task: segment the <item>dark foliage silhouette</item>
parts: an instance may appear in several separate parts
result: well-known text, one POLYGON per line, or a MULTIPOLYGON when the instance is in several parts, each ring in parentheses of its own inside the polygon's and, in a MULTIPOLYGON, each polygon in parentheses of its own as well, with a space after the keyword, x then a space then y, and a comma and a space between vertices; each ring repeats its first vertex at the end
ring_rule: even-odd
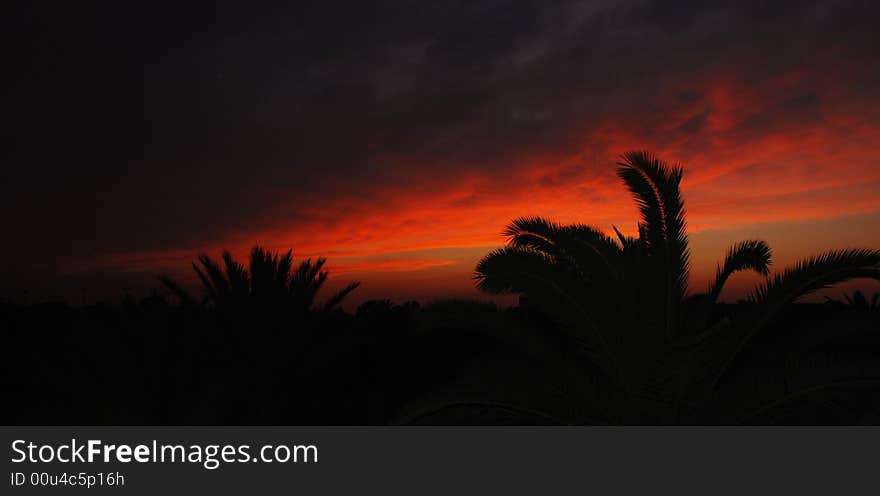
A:
MULTIPOLYGON (((229 251, 224 251, 221 256, 222 266, 205 254, 198 256, 198 264, 193 262, 192 267, 204 287, 208 301, 221 311, 233 311, 251 307, 266 310, 281 308, 301 313, 319 310, 331 310, 339 306, 346 297, 359 286, 359 282, 350 283, 318 306, 315 301, 318 293, 328 278, 328 272, 323 270, 326 258, 319 258, 314 262, 309 258, 294 267, 291 249, 282 255, 271 253, 259 246, 252 248, 248 269, 234 259, 229 251)), ((159 280, 185 304, 190 304, 195 300, 179 284, 164 276, 159 280)))
MULTIPOLYGON (((752 347, 763 353, 786 344, 761 341, 762 333, 788 304, 809 293, 852 278, 880 278, 880 251, 864 249, 833 250, 805 260, 770 277, 771 249, 762 241, 750 240, 734 244, 717 268, 715 279, 706 292, 688 295, 689 252, 683 199, 679 187, 683 172, 681 166, 671 166, 647 152, 639 151, 624 154, 616 171, 632 194, 640 212, 636 238, 623 235, 615 226, 616 239, 584 224, 560 225, 542 218, 526 217, 514 220, 504 231, 508 245, 487 255, 477 264, 475 276, 478 288, 489 293, 520 293, 521 301, 552 316, 569 342, 583 352, 581 379, 566 378, 573 406, 562 412, 542 412, 561 421, 627 423, 699 422, 740 422, 782 412, 791 404, 855 387, 880 384, 880 372, 869 359, 857 370, 844 370, 835 363, 794 367, 810 355, 809 349, 792 358, 793 369, 776 369, 774 378, 764 377, 754 383, 739 371, 767 370, 767 364, 754 363, 757 357, 752 347), (749 269, 767 277, 750 295, 747 311, 733 319, 718 312, 717 299, 731 274, 749 269)), ((432 406, 437 411, 465 404, 455 398, 432 406)), ((519 406, 535 415, 526 397, 519 406)))
POLYGON ((339 307, 358 285, 353 283, 325 299, 319 294, 328 279, 324 258, 294 263, 291 252, 277 254, 255 247, 246 266, 225 252, 218 261, 202 254, 193 265, 205 295, 192 293, 166 277, 160 287, 139 300, 126 288, 119 303, 71 307, 63 303, 15 304, 0 299, 2 387, 17 405, 3 411, 4 424, 276 424, 368 424, 727 423, 832 424, 880 423, 880 316, 873 298, 855 292, 843 301, 815 304, 796 301, 800 296, 854 277, 878 278, 880 251, 854 249, 826 252, 771 275, 771 250, 762 240, 733 243, 706 289, 688 291, 689 254, 679 167, 670 167, 645 152, 626 154, 618 172, 636 200, 641 215, 633 237, 615 228, 613 237, 583 224, 562 225, 540 218, 519 218, 506 228, 509 245, 486 256, 476 268, 477 286, 489 293, 519 293, 520 305, 500 310, 494 303, 448 300, 420 304, 379 299, 362 303, 353 314, 339 307), (718 301, 727 280, 741 270, 765 276, 747 300, 732 305, 718 301))
POLYGON ((835 300, 826 296, 826 302, 831 306, 855 309, 867 311, 880 311, 880 292, 875 292, 870 299, 860 290, 856 290, 850 294, 846 293, 843 294, 843 300, 835 300))

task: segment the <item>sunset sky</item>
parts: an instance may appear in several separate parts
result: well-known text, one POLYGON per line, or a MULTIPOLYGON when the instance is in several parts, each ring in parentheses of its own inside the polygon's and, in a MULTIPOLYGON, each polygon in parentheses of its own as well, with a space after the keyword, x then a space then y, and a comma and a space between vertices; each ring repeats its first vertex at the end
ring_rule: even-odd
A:
MULTIPOLYGON (((472 2, 331 2, 253 10, 248 3, 206 9, 109 2, 101 8, 68 1, 65 11, 31 6, 10 16, 12 26, 4 30, 9 89, 3 95, 5 154, 0 201, 6 217, 0 297, 79 298, 79 288, 116 297, 125 286, 145 295, 160 272, 192 282, 189 263, 200 251, 216 254, 224 247, 243 257, 255 242, 303 257, 327 255, 335 283, 362 280, 359 298, 427 299, 451 296, 479 297, 470 279, 477 258, 504 242, 499 232, 514 216, 535 215, 634 232, 638 212, 613 170, 619 154, 641 147, 685 166, 683 186, 693 249, 692 288, 701 289, 728 245, 743 238, 765 238, 775 250, 775 268, 821 250, 854 246, 880 248, 880 40, 877 30, 880 8, 872 2, 522 2, 480 1, 472 2)), ((735 300, 754 279, 734 279, 725 297, 735 300)))

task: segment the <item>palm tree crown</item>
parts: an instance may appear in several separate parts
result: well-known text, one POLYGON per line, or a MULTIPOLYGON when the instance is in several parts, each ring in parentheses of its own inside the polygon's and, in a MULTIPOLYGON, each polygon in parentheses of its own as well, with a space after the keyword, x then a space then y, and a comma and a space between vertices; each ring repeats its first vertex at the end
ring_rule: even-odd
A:
MULTIPOLYGON (((360 282, 352 282, 320 304, 316 303, 317 294, 327 280, 328 272, 324 269, 326 258, 307 259, 294 266, 291 249, 284 254, 272 253, 256 245, 251 251, 248 269, 234 259, 230 252, 224 251, 221 256, 222 264, 216 262, 206 254, 202 254, 192 266, 206 292, 206 300, 219 309, 225 311, 256 307, 262 309, 282 308, 303 312, 335 309, 353 291, 359 286, 360 282)), ((193 302, 193 298, 178 284, 166 277, 160 277, 161 281, 184 302, 193 302)))
POLYGON ((539 217, 522 217, 511 222, 504 231, 507 245, 486 255, 477 265, 474 276, 478 289, 495 294, 510 293, 554 316, 563 329, 586 353, 603 378, 599 386, 623 392, 625 408, 619 410, 612 422, 674 420, 687 409, 705 408, 708 398, 715 398, 722 379, 742 352, 784 305, 814 291, 857 277, 880 279, 880 251, 864 249, 830 251, 808 259, 769 277, 772 251, 764 241, 748 240, 732 244, 706 291, 692 294, 688 292, 689 252, 684 203, 680 190, 682 166, 669 165, 647 151, 633 151, 622 156, 616 171, 631 193, 640 213, 636 237, 625 236, 614 226, 614 237, 586 224, 561 225, 539 217), (751 313, 735 321, 715 315, 717 301, 729 277, 738 271, 754 271, 766 278, 749 296, 751 313), (704 400, 694 408, 694 397, 704 400))

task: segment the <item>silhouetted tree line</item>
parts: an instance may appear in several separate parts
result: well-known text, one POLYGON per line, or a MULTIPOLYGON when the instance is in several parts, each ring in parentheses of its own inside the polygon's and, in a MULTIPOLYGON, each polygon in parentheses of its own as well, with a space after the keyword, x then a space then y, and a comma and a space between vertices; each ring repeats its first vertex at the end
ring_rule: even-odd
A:
POLYGON ((2 358, 4 390, 9 401, 3 411, 3 423, 11 424, 384 424, 392 421, 401 410, 427 393, 455 382, 462 370, 490 363, 493 356, 506 356, 505 345, 491 336, 526 324, 518 309, 500 310, 492 303, 457 301, 437 302, 423 306, 413 301, 397 305, 387 300, 367 301, 352 313, 320 308, 307 313, 277 311, 266 314, 257 310, 182 304, 158 293, 136 302, 129 298, 117 305, 100 304, 77 308, 60 303, 28 305, 0 304, 5 341, 2 358))
POLYGON ((6 424, 530 424, 536 423, 685 424, 778 423, 788 424, 873 423, 880 421, 880 295, 869 298, 860 292, 821 304, 796 303, 799 297, 853 278, 880 278, 880 250, 852 249, 824 252, 771 275, 772 250, 763 240, 747 240, 731 245, 708 289, 692 293, 688 288, 689 249, 680 184, 683 170, 642 151, 623 156, 617 172, 632 194, 641 213, 634 238, 614 227, 614 237, 586 224, 564 225, 533 216, 514 220, 505 231, 509 244, 480 260, 474 276, 479 289, 492 294, 520 294, 520 305, 505 310, 482 302, 442 301, 421 306, 415 302, 368 301, 349 314, 339 306, 359 285, 354 282, 322 300, 319 295, 328 277, 323 258, 294 263, 291 251, 278 255, 255 246, 246 266, 225 252, 218 262, 204 254, 192 266, 205 292, 194 295, 169 278, 160 278, 163 289, 136 303, 128 294, 120 304, 73 308, 64 304, 0 305, 5 341, 3 363, 8 404, 3 419, 6 424), (765 277, 746 300, 734 305, 717 302, 729 276, 748 269, 765 277))

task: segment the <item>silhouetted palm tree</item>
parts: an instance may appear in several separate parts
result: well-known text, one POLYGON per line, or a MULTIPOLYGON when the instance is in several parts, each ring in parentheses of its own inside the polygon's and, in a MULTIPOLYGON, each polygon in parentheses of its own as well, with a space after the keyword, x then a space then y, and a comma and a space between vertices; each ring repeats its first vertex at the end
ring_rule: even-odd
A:
MULTIPOLYGON (((638 237, 625 236, 614 226, 615 238, 585 224, 561 225, 539 217, 516 218, 504 231, 508 245, 489 254, 478 263, 475 274, 478 289, 495 294, 512 293, 521 295, 521 303, 548 312, 586 355, 582 368, 589 378, 578 383, 576 394, 586 416, 591 421, 623 423, 694 421, 747 421, 766 408, 777 408, 806 395, 861 383, 866 379, 858 374, 840 377, 834 374, 820 375, 819 381, 804 386, 783 378, 785 389, 773 399, 761 397, 761 384, 745 393, 734 387, 719 387, 750 344, 754 342, 782 307, 813 291, 856 277, 880 278, 880 250, 856 249, 832 251, 811 257, 769 278, 771 251, 764 241, 750 240, 734 244, 717 268, 714 280, 704 293, 688 295, 689 252, 683 199, 679 188, 683 168, 669 165, 648 152, 637 151, 624 154, 616 171, 634 197, 639 210, 638 237), (718 298, 728 277, 739 271, 754 271, 767 277, 749 296, 748 314, 734 320, 714 315, 718 298)), ((435 409, 449 408, 455 401, 434 404, 435 409)), ((510 401, 497 404, 500 409, 512 408, 510 401)), ((876 384, 880 373, 868 378, 876 384)))
MULTIPOLYGON (((222 266, 206 254, 199 255, 198 263, 191 264, 206 292, 206 299, 218 309, 226 311, 249 308, 264 309, 282 309, 304 312, 322 310, 331 310, 339 306, 346 297, 359 286, 360 282, 352 282, 320 304, 316 303, 317 294, 328 278, 328 272, 323 270, 326 258, 307 259, 294 267, 291 249, 282 255, 271 253, 258 245, 252 249, 248 268, 236 261, 228 251, 221 253, 222 266)), ((160 277, 161 282, 185 304, 195 302, 194 298, 177 283, 166 277, 160 277)))
POLYGON ((846 307, 866 311, 876 311, 880 310, 880 292, 875 292, 870 299, 860 290, 856 290, 852 294, 844 293, 843 296, 843 301, 833 299, 826 297, 826 302, 834 306, 846 307))

